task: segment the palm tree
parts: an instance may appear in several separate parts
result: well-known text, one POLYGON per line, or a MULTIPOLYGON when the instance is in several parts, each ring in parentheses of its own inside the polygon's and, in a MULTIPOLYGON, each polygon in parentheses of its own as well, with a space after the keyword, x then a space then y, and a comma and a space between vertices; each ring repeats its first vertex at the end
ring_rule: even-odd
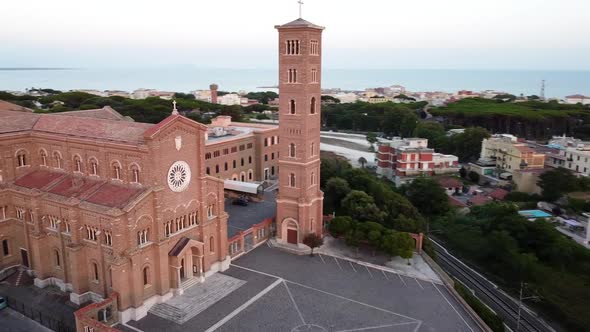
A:
POLYGON ((358 160, 358 161, 361 165, 362 168, 364 168, 366 163, 367 163, 367 160, 363 157, 361 156, 358 160))

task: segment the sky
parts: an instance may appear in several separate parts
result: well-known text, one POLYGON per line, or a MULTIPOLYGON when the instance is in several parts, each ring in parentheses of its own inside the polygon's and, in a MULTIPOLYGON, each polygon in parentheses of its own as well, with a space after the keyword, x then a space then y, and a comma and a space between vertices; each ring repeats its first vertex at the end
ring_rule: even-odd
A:
MULTIPOLYGON (((191 65, 204 68, 276 68, 277 34, 274 25, 286 23, 299 17, 297 0, 168 0, 164 1, 146 0, 3 0, 0 20, 0 67, 72 67, 81 68, 191 65)), ((480 69, 590 70, 590 0, 421 0, 403 1, 381 0, 304 0, 303 18, 324 27, 324 66, 330 68, 480 69)))

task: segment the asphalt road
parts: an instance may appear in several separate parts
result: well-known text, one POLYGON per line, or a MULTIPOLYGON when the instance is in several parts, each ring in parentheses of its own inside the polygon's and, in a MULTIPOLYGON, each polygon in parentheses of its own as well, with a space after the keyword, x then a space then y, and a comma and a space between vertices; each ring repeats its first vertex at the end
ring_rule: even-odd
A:
MULTIPOLYGON (((462 283, 475 292, 476 296, 492 309, 503 319, 505 324, 514 331, 517 331, 518 301, 512 298, 498 288, 497 286, 450 254, 448 250, 435 241, 432 241, 437 254, 437 261, 444 270, 453 277, 461 281, 462 283)), ((532 313, 528 311, 523 306, 521 312, 520 326, 518 331, 527 332, 539 331, 542 332, 552 332, 556 331, 532 313)))

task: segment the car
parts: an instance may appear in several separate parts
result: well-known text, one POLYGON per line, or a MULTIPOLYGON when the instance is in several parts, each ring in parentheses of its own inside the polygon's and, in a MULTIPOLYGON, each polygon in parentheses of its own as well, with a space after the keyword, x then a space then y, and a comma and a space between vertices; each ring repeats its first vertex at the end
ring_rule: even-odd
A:
POLYGON ((6 298, 0 296, 0 310, 5 308, 9 305, 7 305, 7 302, 6 298))
POLYGON ((248 200, 244 198, 236 198, 238 199, 234 199, 232 203, 233 205, 248 206, 248 200))

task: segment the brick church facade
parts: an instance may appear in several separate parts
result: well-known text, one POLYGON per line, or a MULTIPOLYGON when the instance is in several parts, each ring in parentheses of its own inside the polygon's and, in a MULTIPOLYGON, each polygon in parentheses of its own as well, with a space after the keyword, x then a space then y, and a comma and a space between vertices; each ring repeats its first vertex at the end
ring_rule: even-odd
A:
POLYGON ((210 274, 229 267, 227 239, 227 215, 224 211, 223 180, 206 175, 205 152, 207 127, 175 113, 156 125, 132 122, 108 107, 103 109, 52 114, 35 114, 27 111, 0 110, 0 242, 2 246, 0 269, 19 264, 27 266, 35 278, 35 284, 40 287, 53 285, 70 292, 70 301, 78 303, 104 298, 115 291, 119 296, 118 306, 123 321, 142 318, 152 304, 163 301, 182 291, 182 284, 197 279, 201 280, 210 274))

